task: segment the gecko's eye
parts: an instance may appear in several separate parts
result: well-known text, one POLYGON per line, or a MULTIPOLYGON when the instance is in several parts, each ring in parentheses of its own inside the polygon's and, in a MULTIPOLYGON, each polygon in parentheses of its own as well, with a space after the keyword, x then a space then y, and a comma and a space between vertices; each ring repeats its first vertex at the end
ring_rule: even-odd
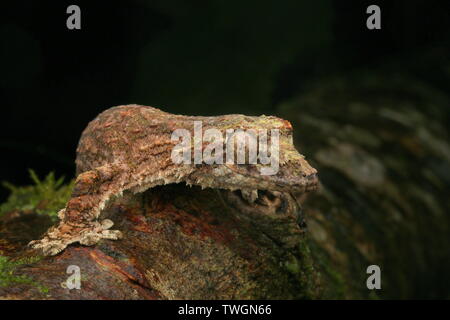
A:
POLYGON ((239 196, 251 206, 258 208, 264 207, 264 211, 269 211, 273 213, 281 213, 285 210, 287 205, 286 200, 282 193, 277 191, 259 190, 242 190, 238 191, 235 191, 235 193, 239 198, 239 196))
POLYGON ((256 214, 264 214, 281 217, 282 216, 291 215, 296 216, 297 212, 299 209, 296 202, 289 193, 266 190, 237 190, 235 191, 225 191, 223 192, 225 200, 231 205, 243 213, 256 214))

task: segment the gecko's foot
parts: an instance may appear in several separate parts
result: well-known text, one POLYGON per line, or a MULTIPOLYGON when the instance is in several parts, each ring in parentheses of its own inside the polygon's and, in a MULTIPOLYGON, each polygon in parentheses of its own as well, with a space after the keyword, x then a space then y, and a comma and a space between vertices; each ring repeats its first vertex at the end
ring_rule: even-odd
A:
POLYGON ((87 225, 81 226, 73 226, 63 222, 61 222, 59 226, 48 231, 46 235, 40 240, 31 241, 29 244, 32 248, 38 249, 42 249, 44 255, 56 255, 65 249, 69 244, 77 242, 83 245, 89 246, 94 245, 102 239, 116 240, 122 238, 122 233, 117 230, 108 230, 114 223, 110 220, 106 219, 101 222, 93 222, 87 225))

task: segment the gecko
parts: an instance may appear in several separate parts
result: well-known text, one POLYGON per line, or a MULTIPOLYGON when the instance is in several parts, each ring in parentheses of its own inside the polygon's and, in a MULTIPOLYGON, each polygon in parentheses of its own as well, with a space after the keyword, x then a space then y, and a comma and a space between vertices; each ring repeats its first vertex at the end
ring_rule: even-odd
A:
MULTIPOLYGON (((238 114, 218 116, 189 116, 172 114, 153 107, 138 105, 122 105, 105 110, 90 122, 82 134, 77 147, 76 166, 76 178, 72 194, 65 207, 58 212, 59 223, 48 230, 40 240, 35 240, 28 243, 32 248, 41 249, 44 255, 57 255, 73 242, 90 247, 103 239, 117 240, 123 237, 122 231, 110 229, 114 223, 109 219, 101 219, 101 213, 111 200, 121 196, 124 192, 141 193, 156 186, 177 183, 226 190, 233 193, 236 202, 247 209, 269 207, 273 204, 280 206, 279 200, 298 196, 315 189, 318 184, 317 172, 294 147, 292 133, 292 125, 286 120, 273 116, 249 116, 238 114), (173 161, 173 150, 180 142, 173 139, 173 132, 179 128, 194 134, 194 122, 201 122, 203 131, 213 128, 223 131, 231 128, 248 130, 277 129, 279 133, 278 160, 279 169, 275 174, 263 175, 261 170, 265 165, 260 163, 246 164, 239 164, 227 162, 210 164, 191 161, 177 163, 173 161), (239 193, 239 202, 236 198, 239 193)), ((201 149, 206 148, 206 142, 202 142, 201 149)))

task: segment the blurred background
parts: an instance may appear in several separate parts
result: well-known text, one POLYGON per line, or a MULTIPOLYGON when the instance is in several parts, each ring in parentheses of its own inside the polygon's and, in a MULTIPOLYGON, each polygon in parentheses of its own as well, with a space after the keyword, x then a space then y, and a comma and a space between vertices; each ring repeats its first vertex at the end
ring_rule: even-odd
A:
MULTIPOLYGON (((73 179, 76 147, 83 128, 100 112, 113 106, 133 103, 154 106, 169 112, 193 115, 213 115, 233 113, 278 115, 293 122, 297 147, 319 171, 322 187, 306 207, 312 253, 326 285, 325 298, 450 298, 450 256, 448 250, 450 239, 450 149, 448 128, 450 121, 450 2, 437 0, 353 1, 324 0, 316 1, 217 1, 62 1, 56 1, 19 1, 2 4, 0 26, 1 165, 0 178, 18 185, 31 184, 27 168, 33 168, 41 178, 50 171, 73 179), (382 293, 367 292, 364 269, 371 263, 380 264, 385 275, 382 293), (68 30, 66 9, 71 3, 81 7, 81 30, 68 30), (381 7, 381 30, 368 30, 366 9, 371 3, 381 7)), ((0 188, 0 203, 7 199, 9 190, 0 188)))
MULTIPOLYGON (((230 113, 263 114, 277 114, 276 105, 305 90, 306 85, 325 75, 344 74, 360 68, 375 69, 382 66, 425 79, 438 89, 448 93, 449 70, 440 69, 441 61, 449 58, 450 5, 448 1, 334 1, 330 0, 310 1, 178 1, 174 0, 146 1, 12 1, 2 5, 0 31, 0 65, 1 125, 0 145, 2 160, 0 179, 22 184, 30 182, 26 168, 32 168, 42 175, 51 171, 71 177, 74 172, 75 149, 82 130, 100 111, 115 105, 134 103, 156 106, 170 112, 198 115, 210 115, 230 113), (380 5, 382 13, 382 30, 366 29, 366 7, 371 4, 380 5), (81 7, 82 30, 67 30, 66 25, 66 9, 72 3, 81 7), (421 59, 432 53, 434 59, 421 59)), ((8 191, 1 189, 0 199, 5 200, 8 191)))

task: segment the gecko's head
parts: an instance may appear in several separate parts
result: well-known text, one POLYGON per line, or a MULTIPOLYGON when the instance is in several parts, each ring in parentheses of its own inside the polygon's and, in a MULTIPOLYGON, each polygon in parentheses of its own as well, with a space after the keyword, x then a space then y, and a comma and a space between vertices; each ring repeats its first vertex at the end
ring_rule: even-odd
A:
POLYGON ((288 121, 274 117, 262 117, 245 117, 249 119, 246 123, 240 118, 239 122, 244 133, 229 135, 224 139, 224 163, 220 164, 215 163, 198 165, 196 170, 189 177, 187 182, 205 187, 227 190, 227 194, 232 201, 243 207, 253 208, 260 211, 276 212, 288 208, 289 204, 304 193, 315 189, 318 184, 317 172, 293 146, 292 127, 288 121), (226 161, 227 152, 231 155, 234 161, 226 161), (234 150, 230 151, 230 146, 234 144, 234 150), (239 152, 241 152, 241 157, 239 162, 239 152), (256 129, 256 134, 251 130, 256 129))

